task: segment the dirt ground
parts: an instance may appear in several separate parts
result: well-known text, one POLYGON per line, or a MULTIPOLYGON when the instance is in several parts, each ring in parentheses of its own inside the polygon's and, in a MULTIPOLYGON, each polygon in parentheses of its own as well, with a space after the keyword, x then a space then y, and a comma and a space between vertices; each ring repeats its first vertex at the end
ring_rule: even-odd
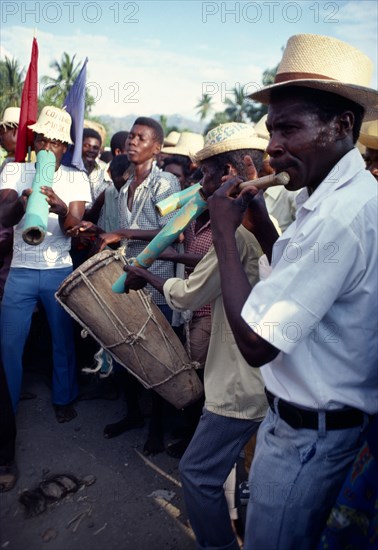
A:
POLYGON ((6 550, 117 550, 194 550, 195 544, 194 537, 187 520, 178 473, 178 460, 170 457, 164 452, 152 457, 145 457, 142 451, 148 428, 131 431, 109 441, 102 436, 104 425, 119 420, 124 412, 124 400, 120 398, 112 401, 103 399, 77 402, 78 417, 69 423, 57 424, 51 404, 50 392, 45 377, 39 373, 25 372, 23 388, 37 395, 34 399, 21 401, 17 418, 18 435, 17 440, 17 461, 19 469, 19 478, 16 486, 11 492, 0 494, 0 548, 6 550), (33 489, 44 479, 52 475, 69 473, 81 479, 87 476, 94 476, 95 482, 56 502, 48 505, 45 511, 34 517, 27 517, 23 505, 18 501, 21 491, 33 489))

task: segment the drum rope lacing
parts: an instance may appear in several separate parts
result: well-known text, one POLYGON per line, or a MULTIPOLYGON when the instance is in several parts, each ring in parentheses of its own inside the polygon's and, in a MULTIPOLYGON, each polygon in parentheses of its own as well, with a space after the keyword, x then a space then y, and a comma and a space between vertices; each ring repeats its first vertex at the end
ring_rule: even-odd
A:
MULTIPOLYGON (((142 291, 137 291, 140 298, 148 314, 148 318, 140 329, 137 334, 133 334, 122 322, 113 310, 103 299, 87 276, 81 269, 76 270, 81 276, 84 283, 91 291, 98 304, 112 325, 116 330, 121 339, 113 344, 104 344, 99 337, 90 331, 104 349, 108 350, 111 355, 118 361, 120 360, 112 349, 125 343, 130 345, 138 364, 146 379, 141 378, 132 368, 133 375, 146 387, 155 388, 167 382, 185 370, 190 370, 194 368, 198 368, 198 364, 194 362, 183 362, 180 368, 174 371, 170 367, 156 356, 153 359, 165 367, 170 374, 163 379, 156 383, 152 383, 149 376, 140 360, 133 345, 137 342, 147 353, 151 352, 143 345, 142 340, 145 340, 144 332, 149 320, 152 320, 157 327, 172 360, 174 358, 169 345, 169 341, 161 326, 159 324, 150 305, 151 299, 142 291), (125 336, 120 329, 119 325, 129 333, 125 336), (118 327, 114 320, 118 322, 118 327)), ((82 325, 82 321, 68 308, 63 304, 61 305, 82 325)), ((117 255, 116 259, 121 259, 126 264, 124 257, 117 255)))

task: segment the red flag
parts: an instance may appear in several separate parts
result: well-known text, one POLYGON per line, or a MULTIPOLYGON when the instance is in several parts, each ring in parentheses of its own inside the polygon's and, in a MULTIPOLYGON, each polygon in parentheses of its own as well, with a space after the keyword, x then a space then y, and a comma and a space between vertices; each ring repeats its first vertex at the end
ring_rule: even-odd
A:
POLYGON ((28 151, 28 147, 33 145, 33 131, 27 128, 27 126, 35 123, 37 119, 38 105, 38 45, 35 37, 33 41, 31 59, 25 80, 22 93, 20 118, 17 139, 15 158, 15 162, 24 162, 28 151))

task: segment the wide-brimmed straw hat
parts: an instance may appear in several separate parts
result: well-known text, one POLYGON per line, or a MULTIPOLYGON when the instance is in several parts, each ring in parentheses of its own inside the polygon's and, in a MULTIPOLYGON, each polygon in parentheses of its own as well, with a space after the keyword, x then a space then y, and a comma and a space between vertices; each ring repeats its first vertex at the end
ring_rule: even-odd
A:
POLYGON ((171 147, 176 146, 179 140, 180 136, 180 132, 176 131, 171 131, 168 135, 164 140, 164 147, 171 147))
POLYGON ((193 160, 199 162, 224 152, 234 151, 240 149, 255 149, 264 151, 268 144, 268 140, 258 136, 251 124, 231 122, 222 124, 209 131, 206 136, 204 146, 195 156, 193 160))
POLYGON ((362 124, 360 133, 358 141, 363 145, 368 148, 378 150, 378 119, 373 121, 365 122, 362 124))
POLYGON ((203 147, 204 143, 204 138, 202 134, 191 132, 182 132, 176 145, 172 147, 163 147, 161 151, 162 153, 166 153, 172 155, 180 155, 187 156, 193 158, 198 151, 203 147))
POLYGON ((17 128, 19 124, 19 121, 21 109, 18 107, 9 107, 4 110, 3 118, 0 122, 0 127, 4 127, 8 126, 13 128, 17 128))
POLYGON ((69 113, 62 109, 52 106, 45 106, 42 110, 36 123, 27 127, 38 133, 42 134, 49 139, 55 139, 68 144, 73 144, 70 136, 71 120, 69 113))
POLYGON ((272 90, 288 86, 300 86, 322 90, 340 95, 364 107, 366 120, 371 120, 378 117, 378 92, 370 87, 373 65, 370 59, 361 51, 342 41, 331 37, 312 34, 299 34, 291 37, 288 41, 278 68, 274 83, 248 96, 253 99, 265 104, 269 103, 272 90))

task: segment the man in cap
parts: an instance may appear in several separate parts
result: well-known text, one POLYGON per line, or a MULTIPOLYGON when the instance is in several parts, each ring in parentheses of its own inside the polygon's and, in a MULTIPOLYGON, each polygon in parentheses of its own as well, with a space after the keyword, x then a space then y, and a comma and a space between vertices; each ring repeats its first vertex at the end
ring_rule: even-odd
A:
POLYGON ((277 72, 275 83, 250 96, 269 105, 267 124, 270 140, 267 150, 275 172, 286 171, 290 177, 289 190, 301 190, 297 200, 298 207, 296 220, 274 244, 270 275, 252 289, 237 255, 235 232, 248 199, 246 191, 235 198, 238 182, 227 181, 209 200, 215 248, 217 252, 225 310, 240 351, 251 366, 261 366, 270 409, 259 430, 256 451, 250 474, 250 495, 244 549, 314 548, 348 470, 362 443, 370 418, 378 413, 377 324, 377 185, 355 146, 363 118, 377 118, 378 93, 368 87, 372 68, 370 60, 358 50, 336 39, 315 35, 296 35, 289 40, 277 72))
MULTIPOLYGON (((147 280, 163 293, 169 305, 174 309, 181 311, 188 309, 196 310, 211 302, 212 328, 204 372, 205 404, 197 429, 180 463, 180 473, 186 505, 191 525, 196 535, 198 548, 220 548, 235 549, 239 548, 231 523, 223 486, 242 449, 256 431, 266 412, 267 406, 261 375, 258 369, 250 369, 237 348, 224 311, 217 259, 214 248, 211 248, 186 279, 173 278, 166 280, 155 276, 150 271, 130 266, 124 268, 128 273, 126 288, 139 289, 147 280)), ((251 126, 243 123, 226 123, 215 128, 206 135, 204 147, 196 154, 195 160, 199 163, 203 173, 202 188, 205 195, 209 196, 220 186, 223 176, 246 176, 244 158, 247 154, 252 158, 257 170, 261 169, 266 141, 258 137, 251 126)), ((241 225, 236 230, 237 249, 235 253, 243 266, 249 282, 252 286, 258 282, 258 261, 262 251, 255 237, 241 225)))
POLYGON ((82 219, 86 202, 90 200, 89 183, 86 175, 61 165, 62 157, 71 141, 70 133, 71 117, 66 111, 50 106, 43 108, 37 122, 30 127, 34 132, 35 153, 45 150, 50 151, 55 155, 55 172, 52 186, 42 186, 41 191, 50 207, 45 238, 39 246, 25 243, 22 236, 25 219, 25 212, 35 173, 35 165, 30 163, 8 163, 0 175, 0 222, 9 227, 14 226, 14 243, 11 267, 5 287, 1 313, 1 342, 2 358, 14 409, 16 410, 19 398, 22 379, 22 354, 29 330, 33 311, 38 301, 43 302, 51 332, 53 348, 53 366, 52 399, 58 422, 68 422, 77 415, 72 403, 77 396, 76 365, 71 320, 55 299, 54 294, 60 284, 72 271, 72 262, 70 256, 70 239, 65 232, 82 219))
POLYGON ((3 149, 8 153, 3 163, 0 168, 0 172, 5 164, 5 163, 14 161, 15 153, 16 149, 17 137, 20 114, 21 109, 18 107, 9 107, 4 111, 3 118, 0 122, 0 144, 3 149))

